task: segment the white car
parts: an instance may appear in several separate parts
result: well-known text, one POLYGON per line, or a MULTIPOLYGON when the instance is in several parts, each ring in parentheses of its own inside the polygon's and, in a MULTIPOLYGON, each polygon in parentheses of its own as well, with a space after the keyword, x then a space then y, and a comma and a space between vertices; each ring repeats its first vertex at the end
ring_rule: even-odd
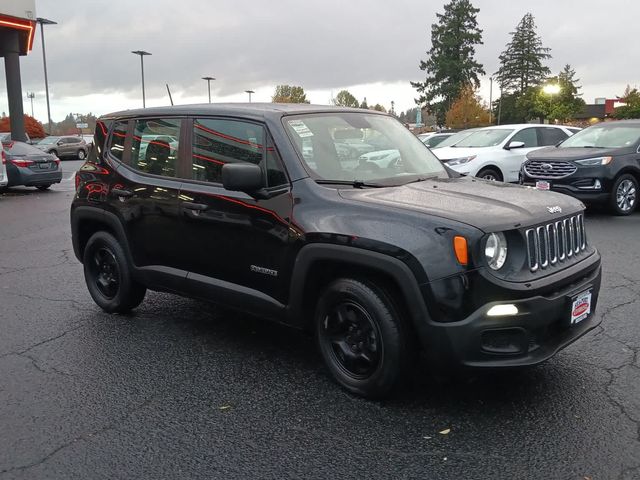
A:
POLYGON ((3 145, 0 143, 0 192, 8 183, 8 178, 6 168, 6 153, 3 145))
POLYGON ((449 167, 462 174, 474 176, 490 180, 509 182, 517 182, 521 166, 529 152, 547 146, 555 145, 574 134, 573 127, 538 124, 520 124, 495 126, 478 129, 454 145, 433 150, 434 154, 449 167))
POLYGON ((389 149, 387 150, 381 150, 364 154, 359 157, 360 163, 374 163, 381 168, 389 168, 395 166, 399 162, 400 158, 400 152, 396 149, 389 149))

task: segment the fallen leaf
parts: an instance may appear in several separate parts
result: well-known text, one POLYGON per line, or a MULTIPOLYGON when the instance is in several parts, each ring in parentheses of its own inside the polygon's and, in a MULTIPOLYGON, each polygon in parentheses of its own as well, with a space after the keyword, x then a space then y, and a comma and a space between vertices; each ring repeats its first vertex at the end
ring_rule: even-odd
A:
POLYGON ((220 410, 224 411, 225 410, 231 409, 233 407, 230 405, 222 405, 224 406, 220 406, 219 409, 220 410))
POLYGON ((450 433, 451 429, 447 428, 448 429, 445 429, 439 432, 439 434, 444 435, 446 435, 450 433))
POLYGON ((429 439, 433 438, 429 436, 424 436, 423 438, 428 440, 429 439))

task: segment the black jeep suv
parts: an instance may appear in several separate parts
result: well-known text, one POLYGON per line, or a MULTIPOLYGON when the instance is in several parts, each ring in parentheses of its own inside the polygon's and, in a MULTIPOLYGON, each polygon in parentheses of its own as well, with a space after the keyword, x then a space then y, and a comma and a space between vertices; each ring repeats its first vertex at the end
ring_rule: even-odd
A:
POLYGON ((148 288, 220 303, 313 332, 332 376, 349 391, 372 398, 387 395, 408 371, 418 349, 448 365, 479 367, 513 367, 541 363, 597 325, 594 313, 601 282, 600 255, 586 240, 582 203, 565 195, 460 176, 444 167, 417 138, 392 117, 372 111, 304 105, 216 104, 125 111, 102 117, 97 124, 93 151, 76 176, 77 192, 71 208, 72 239, 76 256, 83 263, 87 286, 95 302, 107 312, 126 312, 141 303, 148 288), (374 160, 341 156, 336 145, 348 138, 352 143, 381 144, 399 152, 399 159, 382 155, 374 160))

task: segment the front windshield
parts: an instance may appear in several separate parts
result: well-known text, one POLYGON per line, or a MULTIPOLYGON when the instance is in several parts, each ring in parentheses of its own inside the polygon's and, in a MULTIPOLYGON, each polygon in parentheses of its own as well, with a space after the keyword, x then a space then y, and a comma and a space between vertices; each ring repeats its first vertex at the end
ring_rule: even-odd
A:
POLYGON ((560 144, 560 148, 580 147, 595 148, 618 148, 631 147, 636 145, 640 139, 640 127, 632 126, 596 125, 576 133, 560 144))
POLYGON ((58 139, 60 137, 47 137, 43 139, 37 144, 47 145, 45 144, 51 144, 55 143, 58 139))
POLYGON ((388 184, 401 184, 420 178, 437 176, 443 178, 449 177, 446 171, 438 159, 408 130, 398 121, 390 117, 375 114, 336 112, 338 113, 314 114, 285 117, 283 122, 293 143, 302 159, 318 180, 332 180, 340 182, 354 182, 358 181, 388 184))
POLYGON ((515 130, 511 129, 484 129, 475 131, 464 139, 459 142, 454 146, 458 147, 475 148, 490 147, 499 145, 515 130))

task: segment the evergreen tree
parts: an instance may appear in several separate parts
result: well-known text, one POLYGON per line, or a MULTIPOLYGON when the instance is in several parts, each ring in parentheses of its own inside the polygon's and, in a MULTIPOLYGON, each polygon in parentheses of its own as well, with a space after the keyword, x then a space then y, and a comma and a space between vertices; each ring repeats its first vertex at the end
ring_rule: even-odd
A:
POLYGON ((537 35, 534 18, 531 13, 527 13, 520 21, 512 35, 511 42, 507 44, 506 48, 499 57, 500 67, 497 73, 497 78, 503 92, 514 93, 521 95, 525 93, 529 87, 540 85, 551 73, 549 68, 543 64, 544 60, 551 58, 550 49, 543 47, 541 38, 537 35))
POLYGON ((428 61, 420 61, 420 70, 428 72, 424 82, 410 82, 420 95, 416 101, 418 105, 426 105, 432 113, 436 114, 439 124, 444 124, 446 113, 457 97, 464 86, 470 84, 476 88, 480 86, 479 77, 485 73, 481 64, 475 60, 475 47, 482 44, 482 30, 478 27, 476 16, 479 10, 473 6, 470 0, 451 0, 444 8, 444 14, 437 14, 438 23, 431 26, 431 48, 428 52, 428 61))
POLYGON ((585 103, 578 91, 582 88, 579 84, 580 80, 575 78, 576 73, 568 63, 561 72, 557 76, 547 80, 548 84, 556 84, 559 88, 559 93, 552 95, 545 94, 542 87, 537 87, 538 91, 538 110, 542 116, 551 120, 557 120, 561 122, 565 122, 573 118, 584 109, 585 103))
POLYGON ((620 100, 625 103, 625 105, 618 107, 614 110, 613 117, 617 119, 635 119, 640 118, 640 93, 637 88, 632 88, 628 84, 620 100))
POLYGON ((358 108, 360 105, 357 99, 347 90, 341 90, 333 101, 334 105, 338 106, 347 107, 358 108))

